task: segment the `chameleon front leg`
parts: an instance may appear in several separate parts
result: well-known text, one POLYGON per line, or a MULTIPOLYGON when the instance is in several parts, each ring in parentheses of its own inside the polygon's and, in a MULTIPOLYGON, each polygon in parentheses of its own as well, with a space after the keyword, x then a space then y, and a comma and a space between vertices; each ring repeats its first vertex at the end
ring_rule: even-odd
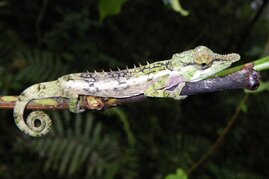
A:
MULTIPOLYGON (((171 80, 170 76, 169 75, 165 75, 165 76, 160 77, 157 81, 152 84, 144 91, 144 95, 150 97, 163 97, 172 98, 176 100, 178 100, 186 98, 187 96, 180 95, 180 94, 182 90, 185 85, 185 82, 180 82, 174 85, 176 86, 174 89, 170 90, 171 80)), ((173 85, 172 88, 174 87, 173 85)))
POLYGON ((76 93, 70 91, 66 91, 68 92, 65 92, 65 97, 69 99, 69 108, 70 112, 77 113, 79 113, 85 111, 85 109, 81 109, 79 105, 79 95, 76 93))

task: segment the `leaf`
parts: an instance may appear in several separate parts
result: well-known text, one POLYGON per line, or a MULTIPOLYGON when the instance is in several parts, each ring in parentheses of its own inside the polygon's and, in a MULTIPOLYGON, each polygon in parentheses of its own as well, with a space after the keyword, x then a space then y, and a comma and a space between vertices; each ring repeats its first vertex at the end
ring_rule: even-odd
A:
POLYGON ((188 177, 186 173, 183 169, 180 168, 176 170, 176 174, 170 174, 165 177, 165 179, 188 179, 188 177))
POLYGON ((99 11, 100 15, 99 19, 101 22, 108 16, 119 14, 121 10, 122 5, 128 0, 99 0, 99 11))
POLYGON ((81 163, 79 163, 80 161, 80 159, 82 155, 83 147, 85 147, 81 144, 77 144, 79 145, 77 146, 75 151, 74 152, 73 156, 70 162, 70 167, 68 173, 70 176, 74 174, 78 169, 81 163))
POLYGON ((269 56, 265 56, 267 57, 264 57, 260 59, 253 62, 255 66, 254 65, 254 69, 258 71, 267 70, 269 69, 269 56))
POLYGON ((176 170, 176 174, 179 178, 180 179, 188 179, 188 177, 185 171, 184 170, 179 168, 179 169, 176 170))
POLYGON ((14 81, 18 81, 18 82, 22 81, 27 82, 36 82, 53 80, 58 78, 60 74, 64 74, 66 72, 67 66, 63 62, 58 56, 51 53, 52 52, 37 50, 24 50, 24 51, 18 54, 19 61, 23 62, 23 64, 18 71, 15 77, 14 81))
POLYGON ((4 7, 5 6, 9 4, 5 1, 1 1, 0 3, 0 7, 4 7))
POLYGON ((169 6, 175 11, 179 13, 183 16, 188 16, 189 14, 189 12, 183 9, 181 5, 179 0, 163 0, 164 4, 169 6))
POLYGON ((66 150, 65 150, 63 155, 64 157, 62 161, 61 162, 59 170, 59 174, 60 176, 64 174, 68 165, 69 161, 70 162, 72 155, 73 157, 73 152, 74 152, 76 147, 76 143, 75 141, 71 141, 69 146, 67 146, 66 150))
POLYGON ((122 166, 126 166, 127 162, 136 166, 136 160, 132 160, 135 154, 133 153, 127 153, 123 150, 122 150, 118 144, 117 139, 112 135, 104 135, 102 132, 102 123, 98 122, 94 122, 94 118, 90 113, 84 118, 80 115, 75 115, 74 125, 69 125, 73 115, 64 111, 62 115, 66 118, 61 120, 61 116, 56 113, 52 116, 55 118, 55 128, 53 135, 50 132, 46 137, 34 140, 21 140, 20 144, 18 140, 18 145, 21 150, 22 146, 21 143, 28 144, 24 146, 31 146, 30 150, 38 153, 42 160, 40 163, 44 164, 45 171, 53 170, 57 172, 60 177, 66 176, 70 178, 73 177, 75 178, 82 173, 88 174, 86 178, 112 178, 121 170, 122 166))

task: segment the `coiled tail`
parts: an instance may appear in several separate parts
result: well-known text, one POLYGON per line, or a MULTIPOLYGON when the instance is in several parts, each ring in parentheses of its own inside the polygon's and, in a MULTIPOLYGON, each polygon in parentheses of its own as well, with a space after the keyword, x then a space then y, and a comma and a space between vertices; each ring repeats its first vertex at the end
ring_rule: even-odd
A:
POLYGON ((25 121, 23 115, 25 109, 27 105, 31 100, 62 96, 61 95, 62 91, 57 81, 50 81, 52 82, 47 82, 33 85, 25 90, 18 96, 17 101, 14 108, 14 116, 15 122, 18 128, 26 134, 27 134, 33 137, 38 137, 42 136, 46 134, 50 131, 52 124, 51 118, 45 113, 41 111, 34 111, 29 114, 25 121))

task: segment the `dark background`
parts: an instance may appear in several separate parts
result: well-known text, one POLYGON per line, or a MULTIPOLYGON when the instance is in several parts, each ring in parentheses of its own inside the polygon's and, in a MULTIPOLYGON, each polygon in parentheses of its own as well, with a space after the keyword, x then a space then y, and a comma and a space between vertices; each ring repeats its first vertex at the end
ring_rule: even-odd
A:
MULTIPOLYGON (((120 68, 131 67, 136 64, 168 59, 174 54, 204 44, 218 53, 238 52, 243 57, 236 65, 242 64, 256 60, 269 54, 269 17, 268 0, 235 0, 231 1, 221 0, 182 0, 181 4, 191 14, 185 17, 168 7, 160 0, 130 0, 123 4, 120 14, 108 17, 99 22, 98 0, 55 0, 0 0, 0 95, 17 95, 30 85, 44 81, 52 80, 69 73, 120 68)), ((118 107, 104 112, 89 111, 76 115, 66 111, 49 111, 54 123, 52 132, 47 136, 37 139, 26 136, 16 128, 11 110, 1 110, 0 117, 0 178, 68 178, 150 178, 161 179, 180 168, 186 172, 207 152, 221 134, 242 100, 247 95, 241 90, 233 90, 190 97, 180 102, 169 99, 160 99, 118 107)), ((268 91, 249 95, 241 107, 242 111, 236 118, 234 125, 225 138, 205 163, 189 173, 191 178, 214 179, 214 178, 257 179, 269 177, 269 162, 268 158, 269 146, 269 128, 268 124, 269 106, 268 91)), ((268 80, 268 70, 262 73, 263 81, 268 80)))

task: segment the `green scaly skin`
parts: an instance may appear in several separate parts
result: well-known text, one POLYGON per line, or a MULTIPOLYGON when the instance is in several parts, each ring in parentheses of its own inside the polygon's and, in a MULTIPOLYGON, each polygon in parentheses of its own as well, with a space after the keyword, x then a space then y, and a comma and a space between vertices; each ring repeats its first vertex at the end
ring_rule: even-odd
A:
POLYGON ((82 112, 78 104, 79 95, 86 95, 111 98, 124 98, 131 97, 143 94, 149 97, 172 98, 178 100, 185 98, 186 96, 180 95, 181 91, 185 85, 185 82, 195 82, 206 78, 229 67, 234 62, 239 60, 240 56, 234 53, 230 54, 222 55, 213 52, 208 48, 204 46, 199 46, 194 49, 175 54, 173 55, 172 59, 168 60, 160 61, 145 65, 141 65, 130 69, 106 72, 82 73, 69 74, 59 78, 58 80, 33 85, 22 92, 18 99, 14 108, 14 114, 15 122, 19 129, 30 136, 37 137, 47 134, 51 127, 51 119, 47 114, 41 111, 35 111, 29 114, 25 123, 23 115, 25 108, 31 100, 58 97, 69 98, 69 110, 75 113, 82 112), (41 125, 38 126, 34 124, 38 119, 41 125))

